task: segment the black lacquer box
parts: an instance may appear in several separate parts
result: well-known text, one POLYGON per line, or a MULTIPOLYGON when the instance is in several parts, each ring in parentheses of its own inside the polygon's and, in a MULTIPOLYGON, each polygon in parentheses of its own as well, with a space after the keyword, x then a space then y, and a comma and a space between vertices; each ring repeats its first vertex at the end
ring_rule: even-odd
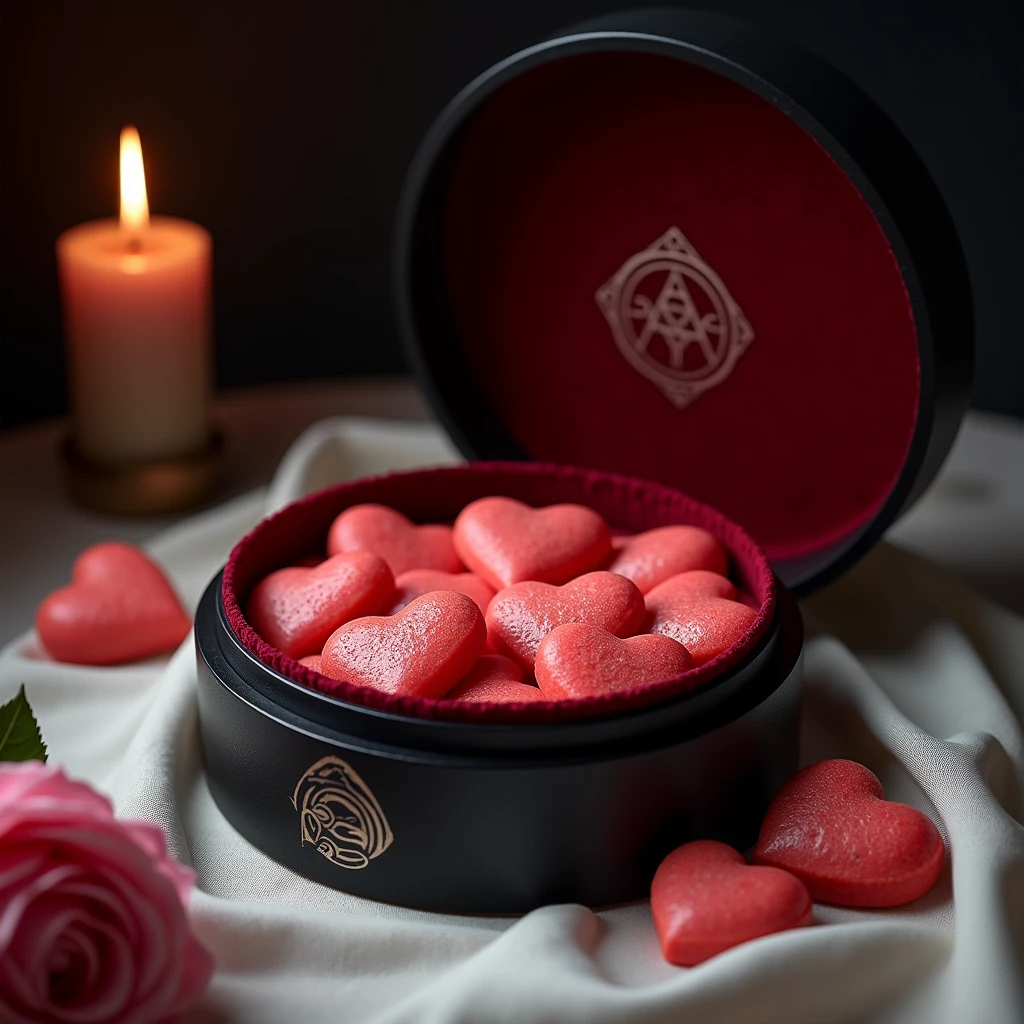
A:
POLYGON ((521 912, 554 900, 601 905, 645 896, 659 858, 689 838, 717 838, 742 848, 753 842, 770 796, 796 768, 802 626, 793 596, 821 586, 861 556, 932 480, 955 435, 969 394, 973 328, 966 268, 948 212, 926 170, 895 126, 857 87, 820 60, 748 25, 692 11, 666 10, 616 14, 548 39, 497 64, 456 96, 431 129, 410 169, 396 231, 396 303, 409 354, 442 422, 471 461, 464 466, 385 476, 336 486, 287 507, 242 540, 203 598, 196 620, 202 741, 210 790, 227 819, 256 846, 300 874, 359 895, 432 910, 473 913, 521 912), (393 698, 354 686, 331 698, 318 691, 314 673, 267 646, 244 620, 244 600, 259 577, 322 548, 330 521, 348 505, 370 501, 393 505, 417 521, 451 521, 467 501, 496 492, 538 505, 567 501, 588 503, 623 533, 681 521, 711 529, 730 553, 733 576, 760 614, 738 646, 696 672, 637 692, 581 702, 483 706, 393 698))

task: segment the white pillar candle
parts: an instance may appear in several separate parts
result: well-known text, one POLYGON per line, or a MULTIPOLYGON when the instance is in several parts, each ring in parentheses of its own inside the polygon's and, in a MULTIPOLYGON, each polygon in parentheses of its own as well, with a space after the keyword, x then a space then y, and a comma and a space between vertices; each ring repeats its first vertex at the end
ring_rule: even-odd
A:
POLYGON ((89 222, 67 230, 56 241, 75 441, 82 454, 93 462, 114 466, 200 452, 206 445, 210 435, 209 403, 211 387, 211 237, 200 225, 173 217, 149 217, 140 143, 135 129, 125 129, 121 137, 121 218, 89 222))

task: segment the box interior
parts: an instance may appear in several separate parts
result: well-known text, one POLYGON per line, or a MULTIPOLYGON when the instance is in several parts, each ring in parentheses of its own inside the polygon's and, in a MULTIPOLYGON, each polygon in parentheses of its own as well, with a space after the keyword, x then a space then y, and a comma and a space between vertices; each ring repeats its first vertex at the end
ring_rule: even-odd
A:
MULTIPOLYGON (((762 97, 713 71, 667 57, 625 51, 573 55, 526 70, 487 99, 458 136, 444 205, 443 274, 459 344, 476 386, 528 458, 652 478, 690 493, 746 527, 773 561, 813 557, 855 535, 878 511, 900 476, 916 424, 921 372, 913 311, 897 260, 873 211, 831 155, 797 123, 762 97), (595 295, 626 261, 674 227, 681 231, 730 292, 753 331, 753 338, 723 382, 680 409, 623 358, 595 295)), ((698 287, 689 288, 700 317, 714 315, 713 299, 698 287)), ((668 273, 647 275, 641 289, 654 302, 668 273)), ((668 348, 656 336, 649 346, 652 358, 668 361, 668 348)), ((689 345, 681 369, 692 370, 698 347, 689 345)))
POLYGON ((250 591, 263 576, 279 568, 300 563, 312 553, 323 551, 330 522, 345 508, 365 501, 390 505, 418 522, 450 522, 469 501, 490 494, 507 495, 537 507, 563 502, 584 503, 602 514, 616 532, 632 533, 676 522, 701 526, 714 534, 729 553, 731 576, 759 612, 747 634, 729 651, 677 678, 615 694, 581 700, 519 704, 492 704, 393 696, 368 687, 332 682, 332 690, 345 702, 402 715, 472 722, 545 721, 619 712, 656 703, 705 686, 743 660, 756 646, 771 626, 775 614, 776 586, 770 564, 750 536, 720 513, 671 488, 614 474, 549 465, 478 463, 365 478, 314 493, 263 521, 235 547, 224 570, 221 596, 229 626, 250 653, 284 677, 321 693, 326 679, 267 644, 246 621, 243 610, 250 591))

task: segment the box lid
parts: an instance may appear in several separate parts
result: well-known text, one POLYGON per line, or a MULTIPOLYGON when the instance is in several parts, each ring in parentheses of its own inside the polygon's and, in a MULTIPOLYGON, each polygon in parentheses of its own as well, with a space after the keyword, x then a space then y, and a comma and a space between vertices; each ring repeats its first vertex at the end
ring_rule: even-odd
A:
POLYGON ((396 297, 404 341, 437 413, 463 452, 471 458, 525 458, 612 470, 671 484, 738 520, 762 544, 783 581, 801 594, 824 583, 862 555, 932 480, 954 439, 969 394, 973 327, 967 270, 950 216, 924 165, 886 115, 850 81, 817 57, 743 23, 699 12, 660 10, 609 15, 522 51, 486 71, 457 95, 432 126, 410 169, 398 216, 395 253, 396 297))

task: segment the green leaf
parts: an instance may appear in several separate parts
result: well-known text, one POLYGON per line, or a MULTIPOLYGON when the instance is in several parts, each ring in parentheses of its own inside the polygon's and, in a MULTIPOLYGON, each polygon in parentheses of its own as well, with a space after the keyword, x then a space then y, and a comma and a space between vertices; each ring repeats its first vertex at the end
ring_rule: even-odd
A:
POLYGON ((0 761, 12 762, 34 760, 47 761, 47 750, 40 733, 39 727, 26 696, 23 684, 17 695, 10 701, 0 707, 0 761))

